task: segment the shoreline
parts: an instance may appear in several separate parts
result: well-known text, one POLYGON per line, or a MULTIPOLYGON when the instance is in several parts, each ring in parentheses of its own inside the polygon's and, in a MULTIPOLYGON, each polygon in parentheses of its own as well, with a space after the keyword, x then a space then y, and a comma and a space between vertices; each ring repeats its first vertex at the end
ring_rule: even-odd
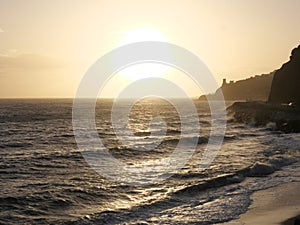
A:
POLYGON ((299 215, 291 218, 287 220, 286 220, 280 224, 283 225, 299 225, 300 223, 300 212, 299 215))
POLYGON ((268 189, 262 190, 255 192, 251 195, 252 203, 248 209, 245 213, 240 215, 239 219, 223 224, 225 225, 251 225, 255 224, 274 225, 296 225, 300 224, 299 222, 295 223, 296 218, 300 218, 300 182, 290 182, 273 187, 268 189))

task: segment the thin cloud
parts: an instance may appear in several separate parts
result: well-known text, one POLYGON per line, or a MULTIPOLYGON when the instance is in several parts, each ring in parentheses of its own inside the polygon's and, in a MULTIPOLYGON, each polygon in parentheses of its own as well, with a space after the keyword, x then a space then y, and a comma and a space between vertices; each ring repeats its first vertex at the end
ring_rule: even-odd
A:
POLYGON ((2 30, 0 26, 0 33, 3 33, 4 32, 3 28, 2 30))
POLYGON ((33 54, 27 53, 21 53, 18 51, 11 51, 7 50, 5 55, 0 53, 0 69, 19 70, 38 70, 43 69, 60 68, 65 66, 65 65, 62 61, 48 57, 40 55, 33 54))

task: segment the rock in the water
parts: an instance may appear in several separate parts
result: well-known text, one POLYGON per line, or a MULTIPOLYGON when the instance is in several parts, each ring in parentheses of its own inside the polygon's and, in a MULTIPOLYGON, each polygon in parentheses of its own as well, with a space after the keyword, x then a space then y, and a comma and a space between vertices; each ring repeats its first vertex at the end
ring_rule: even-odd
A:
POLYGON ((256 164, 252 166, 250 172, 250 176, 264 176, 272 173, 276 170, 270 165, 261 163, 256 163, 256 164))

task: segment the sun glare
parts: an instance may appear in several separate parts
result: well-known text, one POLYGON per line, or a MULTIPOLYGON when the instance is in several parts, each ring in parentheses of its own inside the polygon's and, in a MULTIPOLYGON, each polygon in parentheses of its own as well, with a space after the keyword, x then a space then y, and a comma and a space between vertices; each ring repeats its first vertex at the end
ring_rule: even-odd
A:
MULTIPOLYGON (((164 75, 167 71, 171 69, 171 67, 164 65, 156 63, 142 63, 140 64, 133 65, 131 66, 126 68, 119 72, 120 76, 124 79, 128 81, 134 81, 150 77, 160 77, 164 75)), ((123 45, 137 42, 148 41, 157 41, 166 42, 166 38, 162 33, 157 30, 146 28, 139 28, 141 29, 137 29, 126 32, 125 33, 121 41, 122 46, 123 45)))
POLYGON ((155 63, 142 63, 140 64, 136 64, 126 68, 121 71, 120 72, 121 77, 127 80, 128 81, 134 81, 146 78, 153 77, 162 77, 168 71, 172 69, 172 68, 166 65, 155 63))

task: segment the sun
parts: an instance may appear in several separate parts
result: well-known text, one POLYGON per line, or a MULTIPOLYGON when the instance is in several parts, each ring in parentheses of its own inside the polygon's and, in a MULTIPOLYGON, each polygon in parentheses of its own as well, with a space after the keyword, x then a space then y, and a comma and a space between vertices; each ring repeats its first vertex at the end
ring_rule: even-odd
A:
POLYGON ((146 78, 155 77, 163 77, 167 71, 168 71, 172 69, 170 66, 162 64, 155 63, 151 63, 147 62, 148 63, 141 63, 133 65, 130 66, 124 69, 119 72, 121 77, 126 80, 129 81, 134 81, 146 78))
MULTIPOLYGON (((119 72, 119 75, 124 79, 128 81, 134 81, 146 78, 153 77, 162 77, 165 73, 166 72, 171 69, 169 66, 161 64, 155 63, 142 63, 138 64, 132 65, 126 68, 119 72)), ((124 35, 121 41, 121 45, 129 44, 137 42, 148 41, 155 41, 166 42, 167 40, 165 36, 159 31, 154 29, 144 28, 139 28, 141 29, 137 29, 126 32, 124 32, 124 35)))

